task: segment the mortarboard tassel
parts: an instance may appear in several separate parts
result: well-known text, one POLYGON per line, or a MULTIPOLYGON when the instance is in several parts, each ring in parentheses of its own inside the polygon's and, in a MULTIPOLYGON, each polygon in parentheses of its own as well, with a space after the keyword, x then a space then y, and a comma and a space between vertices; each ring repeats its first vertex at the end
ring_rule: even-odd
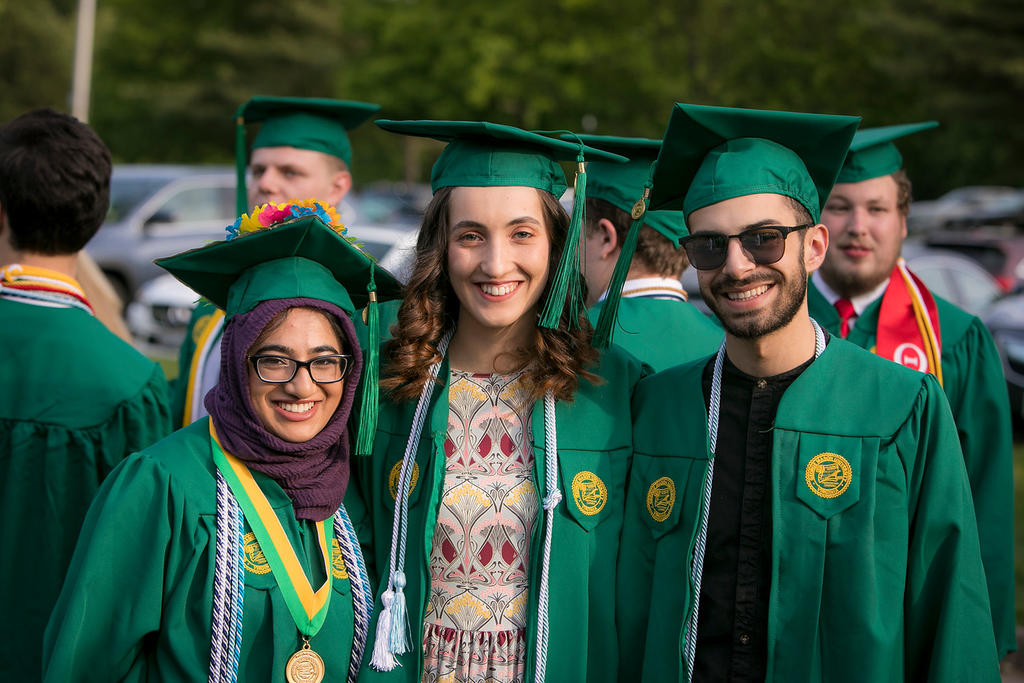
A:
POLYGON ((622 291, 638 241, 639 233, 643 225, 647 211, 652 183, 649 175, 642 197, 634 204, 631 214, 633 221, 624 241, 609 284, 606 297, 598 319, 592 344, 596 348, 607 348, 611 343, 622 291))
POLYGON ((356 456, 369 456, 372 451, 378 417, 379 348, 379 314, 374 277, 374 263, 370 264, 370 279, 367 287, 369 301, 365 310, 367 318, 366 322, 368 329, 368 341, 364 356, 359 429, 355 450, 356 456))
POLYGON ((247 164, 245 120, 242 114, 245 104, 239 110, 236 116, 235 147, 236 173, 236 215, 240 216, 246 212, 248 208, 246 185, 246 168, 247 164))
POLYGON ((541 315, 538 326, 557 330, 565 307, 569 305, 569 329, 579 328, 579 315, 581 311, 582 293, 579 266, 579 248, 580 236, 584 219, 584 207, 586 199, 586 175, 582 146, 577 157, 578 168, 574 184, 574 198, 573 209, 564 247, 556 271, 551 280, 551 288, 541 315))

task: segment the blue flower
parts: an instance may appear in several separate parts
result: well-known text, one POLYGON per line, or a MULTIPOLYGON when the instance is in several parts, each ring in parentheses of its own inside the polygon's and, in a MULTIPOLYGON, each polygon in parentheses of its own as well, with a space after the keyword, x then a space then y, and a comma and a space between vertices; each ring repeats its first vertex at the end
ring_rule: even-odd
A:
POLYGON ((226 235, 225 241, 229 241, 239 236, 239 231, 242 219, 242 217, 238 217, 232 225, 226 227, 227 237, 226 235))

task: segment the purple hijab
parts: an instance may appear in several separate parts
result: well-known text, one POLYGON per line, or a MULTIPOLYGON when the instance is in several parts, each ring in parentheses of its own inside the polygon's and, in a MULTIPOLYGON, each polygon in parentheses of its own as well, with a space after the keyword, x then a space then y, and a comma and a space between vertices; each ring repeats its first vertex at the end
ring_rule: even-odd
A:
POLYGON ((362 368, 363 361, 353 324, 341 308, 324 301, 306 298, 264 300, 249 312, 232 316, 226 324, 221 343, 221 366, 219 383, 206 395, 204 404, 213 421, 223 448, 241 460, 251 469, 267 475, 279 484, 293 502, 296 519, 324 520, 332 516, 342 503, 349 478, 349 455, 348 420, 362 368), (283 440, 267 430, 254 410, 249 392, 247 352, 269 323, 278 313, 293 307, 313 308, 337 318, 345 334, 344 344, 353 356, 354 367, 346 379, 341 400, 335 412, 321 431, 306 442, 294 443, 283 440))

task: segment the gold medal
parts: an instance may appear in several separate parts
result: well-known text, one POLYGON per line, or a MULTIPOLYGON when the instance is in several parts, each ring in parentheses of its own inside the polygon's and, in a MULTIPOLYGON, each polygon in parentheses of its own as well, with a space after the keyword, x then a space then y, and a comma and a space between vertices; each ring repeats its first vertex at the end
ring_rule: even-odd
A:
POLYGON ((325 675, 325 665, 321 657, 310 648, 308 638, 304 637, 303 647, 291 656, 286 665, 286 680, 290 683, 321 683, 325 675))

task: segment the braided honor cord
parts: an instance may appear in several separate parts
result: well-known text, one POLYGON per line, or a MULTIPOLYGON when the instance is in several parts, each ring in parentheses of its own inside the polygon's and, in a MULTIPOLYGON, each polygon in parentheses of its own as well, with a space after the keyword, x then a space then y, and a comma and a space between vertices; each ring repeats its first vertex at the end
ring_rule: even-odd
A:
POLYGON ((360 667, 368 636, 369 624, 373 606, 373 596, 359 542, 352 524, 343 505, 336 513, 334 517, 335 536, 338 540, 342 558, 348 571, 352 597, 354 616, 354 629, 349 668, 347 679, 348 683, 355 683, 360 667))
MULTIPOLYGON (((700 595, 709 521, 709 512, 711 499, 721 400, 721 388, 723 361, 725 354, 724 340, 716 356, 713 374, 710 403, 708 413, 709 463, 702 486, 700 526, 694 551, 691 579, 693 608, 685 625, 684 653, 687 663, 687 682, 692 681, 694 667, 697 636, 700 595)), ((815 359, 823 352, 825 345, 824 333, 817 322, 811 319, 815 335, 815 359)))
POLYGON ((215 563, 211 636, 211 645, 209 683, 234 683, 237 679, 242 627, 242 606, 244 598, 244 568, 243 519, 241 510, 219 470, 216 472, 217 482, 217 505, 215 563))
POLYGON ((405 602, 404 589, 406 582, 404 571, 405 561, 408 509, 408 498, 410 482, 431 395, 454 330, 448 330, 441 339, 437 349, 442 359, 432 365, 417 404, 401 467, 396 493, 387 587, 381 597, 383 607, 378 617, 370 667, 379 672, 391 671, 399 665, 397 656, 410 651, 408 619, 405 602))
POLYGON ((545 485, 546 495, 542 502, 545 516, 544 543, 538 601, 536 652, 534 682, 543 683, 545 678, 549 628, 548 604, 549 600, 549 567, 555 510, 562 499, 562 494, 558 487, 558 457, 554 394, 548 390, 544 398, 545 432, 545 485))

